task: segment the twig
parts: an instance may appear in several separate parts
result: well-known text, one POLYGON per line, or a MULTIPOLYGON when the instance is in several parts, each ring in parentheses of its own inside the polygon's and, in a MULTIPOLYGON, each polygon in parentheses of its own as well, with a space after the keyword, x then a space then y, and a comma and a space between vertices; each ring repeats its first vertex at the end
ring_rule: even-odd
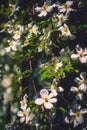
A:
MULTIPOLYGON (((34 89, 35 93, 37 93, 37 92, 34 80, 32 78, 32 82, 34 89)), ((32 70, 32 64, 30 59, 29 64, 31 72, 32 70)))

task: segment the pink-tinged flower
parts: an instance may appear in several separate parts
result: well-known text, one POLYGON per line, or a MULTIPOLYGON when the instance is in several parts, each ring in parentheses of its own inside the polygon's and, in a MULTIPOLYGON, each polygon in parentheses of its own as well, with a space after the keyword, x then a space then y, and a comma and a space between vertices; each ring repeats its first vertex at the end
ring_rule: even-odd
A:
POLYGON ((26 108, 28 109, 24 109, 20 111, 19 110, 17 114, 20 118, 20 122, 22 123, 27 120, 25 119, 27 118, 30 111, 30 108, 26 108))
POLYGON ((42 89, 40 92, 40 94, 41 98, 37 98, 35 101, 36 104, 38 105, 42 105, 43 104, 46 109, 51 109, 53 107, 53 103, 56 103, 57 102, 57 98, 54 98, 54 96, 51 92, 50 95, 46 89, 42 89))
POLYGON ((81 86, 77 87, 72 86, 70 90, 75 93, 76 93, 76 99, 78 100, 82 100, 83 93, 85 92, 85 88, 82 87, 84 86, 79 85, 81 86))
POLYGON ((14 36, 13 35, 14 40, 18 40, 19 39, 21 35, 21 31, 20 30, 16 30, 18 31, 15 31, 14 36))
POLYGON ((81 106, 78 106, 77 110, 74 110, 70 109, 69 112, 69 116, 66 116, 65 119, 66 124, 67 123, 71 123, 69 124, 73 123, 73 126, 76 127, 84 122, 84 118, 83 115, 87 113, 87 109, 83 108, 85 109, 81 109, 81 106))
POLYGON ((72 36, 68 26, 65 24, 57 29, 59 30, 60 32, 61 30, 62 36, 67 36, 65 37, 70 36, 72 36))
POLYGON ((60 26, 67 20, 68 16, 67 13, 65 16, 62 12, 61 14, 57 15, 58 19, 58 26, 57 24, 58 28, 60 26))
POLYGON ((9 47, 6 47, 5 50, 6 52, 10 52, 11 50, 16 51, 17 50, 17 46, 19 43, 15 41, 11 41, 10 43, 9 41, 9 47))
POLYGON ((53 83, 51 85, 51 89, 50 89, 52 94, 55 96, 57 96, 58 95, 57 90, 57 85, 53 83))
POLYGON ((48 13, 52 12, 54 5, 55 4, 51 5, 46 4, 46 2, 43 2, 45 3, 41 6, 43 7, 38 7, 38 6, 35 8, 36 12, 40 12, 41 13, 37 16, 42 17, 44 16, 45 17, 48 13))
POLYGON ((75 80, 75 82, 81 86, 84 90, 85 92, 87 89, 87 73, 86 72, 82 72, 81 74, 80 72, 80 77, 76 77, 75 80))
POLYGON ((73 11, 75 10, 70 7, 73 5, 73 1, 65 1, 67 2, 60 5, 58 5, 59 12, 68 12, 73 11))
POLYGON ((21 106, 21 109, 23 109, 27 107, 27 101, 28 103, 27 99, 28 97, 26 93, 23 98, 20 102, 21 106))
POLYGON ((77 60, 75 59, 80 59, 78 60, 82 63, 87 63, 87 49, 85 49, 87 48, 83 49, 78 45, 77 44, 76 49, 77 54, 73 54, 72 53, 71 58, 77 60))
POLYGON ((29 29, 29 33, 32 34, 38 34, 39 33, 38 28, 36 25, 34 25, 29 29))
POLYGON ((25 108, 20 111, 19 110, 17 114, 20 118, 20 122, 22 123, 25 122, 27 125, 34 117, 35 116, 31 113, 30 112, 30 108, 28 107, 29 108, 25 108))

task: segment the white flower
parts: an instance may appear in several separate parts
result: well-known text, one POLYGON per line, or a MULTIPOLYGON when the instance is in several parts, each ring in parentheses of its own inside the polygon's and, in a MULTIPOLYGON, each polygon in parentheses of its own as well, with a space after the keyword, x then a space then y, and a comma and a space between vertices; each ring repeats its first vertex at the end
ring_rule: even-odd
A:
POLYGON ((17 40, 19 39, 21 35, 21 31, 19 30, 17 30, 14 35, 13 37, 16 41, 17 40))
POLYGON ((58 95, 57 90, 57 85, 53 83, 51 85, 51 89, 50 89, 52 94, 55 96, 57 96, 58 95))
POLYGON ((52 12, 54 5, 54 4, 50 6, 48 4, 47 5, 45 1, 43 6, 42 4, 42 7, 37 7, 34 9, 38 12, 39 12, 41 13, 37 16, 41 17, 45 16, 44 17, 49 13, 52 12))
POLYGON ((74 87, 72 86, 70 90, 73 92, 76 92, 77 93, 76 98, 77 99, 82 100, 83 92, 84 94, 85 90, 81 85, 78 87, 74 87))
POLYGON ((23 108, 20 112, 19 110, 17 114, 20 118, 20 122, 22 123, 25 122, 27 125, 34 117, 34 115, 30 113, 30 108, 29 107, 24 109, 23 108))
POLYGON ((34 119, 35 115, 31 113, 30 114, 26 119, 26 124, 31 123, 32 120, 34 119))
POLYGON ((84 121, 83 115, 87 113, 87 109, 83 108, 85 109, 81 109, 81 107, 77 107, 79 108, 76 110, 74 110, 70 109, 69 114, 69 118, 68 116, 66 117, 65 118, 65 122, 68 123, 73 123, 74 128, 75 127, 83 123, 84 121))
POLYGON ((72 54, 71 57, 73 59, 80 59, 78 60, 82 63, 87 63, 87 49, 85 49, 87 48, 83 49, 78 45, 77 44, 76 49, 77 54, 72 54))
POLYGON ((70 7, 73 5, 73 1, 66 1, 66 3, 61 4, 63 5, 58 5, 59 12, 69 12, 75 10, 70 7))
POLYGON ((56 97, 55 99, 52 93, 50 93, 50 95, 46 89, 42 89, 40 92, 40 94, 41 98, 37 98, 35 101, 36 104, 39 105, 45 104, 44 105, 44 107, 47 109, 51 109, 53 107, 53 103, 56 103, 57 101, 56 97))
POLYGON ((26 93, 23 98, 20 102, 21 106, 21 109, 23 109, 27 107, 27 101, 28 103, 27 99, 28 97, 26 93))
POLYGON ((82 72, 81 74, 80 72, 80 77, 76 77, 75 80, 77 83, 78 84, 82 87, 83 87, 84 91, 86 91, 87 89, 87 73, 86 72, 82 72))
POLYGON ((5 48, 5 49, 6 52, 10 52, 11 50, 16 51, 17 49, 17 45, 19 44, 15 41, 11 41, 10 43, 9 41, 9 47, 5 48))
POLYGON ((58 29, 60 32, 61 30, 62 36, 72 36, 68 26, 65 24, 59 28, 58 29))
POLYGON ((29 29, 29 33, 32 34, 38 34, 39 33, 38 28, 36 25, 33 25, 31 29, 29 29))
POLYGON ((57 15, 58 19, 58 26, 57 24, 58 27, 62 25, 62 23, 64 23, 67 19, 68 15, 64 15, 62 12, 61 14, 57 15))
POLYGON ((58 62, 54 64, 55 69, 53 70, 56 72, 57 72, 59 68, 63 66, 63 63, 62 62, 58 62))

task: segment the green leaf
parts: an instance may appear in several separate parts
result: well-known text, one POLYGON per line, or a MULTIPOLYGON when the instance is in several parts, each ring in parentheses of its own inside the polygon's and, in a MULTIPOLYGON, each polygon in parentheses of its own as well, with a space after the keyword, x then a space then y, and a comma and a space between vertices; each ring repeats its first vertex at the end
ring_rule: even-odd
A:
POLYGON ((65 108, 61 107, 59 107, 59 110, 63 112, 67 112, 65 108))

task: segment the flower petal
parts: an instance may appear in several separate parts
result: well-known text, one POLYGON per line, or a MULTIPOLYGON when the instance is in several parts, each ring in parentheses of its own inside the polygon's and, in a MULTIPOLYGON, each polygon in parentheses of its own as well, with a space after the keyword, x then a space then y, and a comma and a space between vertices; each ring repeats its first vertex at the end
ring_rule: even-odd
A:
POLYGON ((42 89, 40 92, 40 94, 42 98, 48 95, 48 91, 46 89, 42 89))
POLYGON ((38 12, 41 12, 42 10, 42 8, 41 7, 37 7, 34 9, 38 12))
POLYGON ((27 114, 28 113, 30 112, 30 108, 29 106, 26 110, 27 114))
POLYGON ((49 102, 45 102, 44 105, 46 109, 51 109, 53 106, 54 105, 49 102))
POLYGON ((78 92, 78 88, 76 87, 71 87, 71 89, 70 90, 74 92, 78 92))
POLYGON ((17 115, 20 117, 24 116, 23 115, 23 112, 22 111, 18 111, 17 115))
POLYGON ((20 122, 23 123, 25 121, 25 117, 21 117, 23 118, 20 118, 20 122))
POLYGON ((85 108, 81 110, 80 109, 81 114, 83 114, 87 113, 87 109, 85 108))
POLYGON ((41 12, 38 16, 40 17, 45 16, 47 15, 47 11, 44 10, 42 11, 41 12))
POLYGON ((48 100, 50 101, 48 102, 52 103, 56 103, 57 102, 57 98, 53 98, 48 100))
POLYGON ((80 56, 77 54, 72 54, 71 57, 71 59, 76 59, 80 56))
POLYGON ((6 53, 7 52, 10 52, 11 48, 9 47, 5 48, 6 53))
POLYGON ((87 57, 85 55, 84 57, 80 57, 79 59, 81 63, 87 63, 87 57))
POLYGON ((40 98, 37 98, 35 101, 36 104, 39 105, 43 104, 44 102, 44 100, 40 98))

